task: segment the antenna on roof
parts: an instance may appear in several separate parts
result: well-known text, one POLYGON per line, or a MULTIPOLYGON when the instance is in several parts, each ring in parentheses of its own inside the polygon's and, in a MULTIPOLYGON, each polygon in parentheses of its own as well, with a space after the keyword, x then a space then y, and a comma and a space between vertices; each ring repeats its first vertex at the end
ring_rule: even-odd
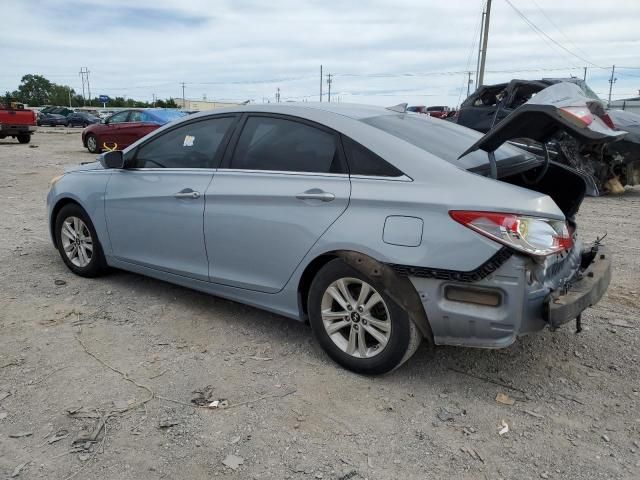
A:
POLYGON ((408 103, 401 103, 393 106, 387 107, 386 108, 386 109, 392 111, 400 113, 406 113, 408 105, 408 103))

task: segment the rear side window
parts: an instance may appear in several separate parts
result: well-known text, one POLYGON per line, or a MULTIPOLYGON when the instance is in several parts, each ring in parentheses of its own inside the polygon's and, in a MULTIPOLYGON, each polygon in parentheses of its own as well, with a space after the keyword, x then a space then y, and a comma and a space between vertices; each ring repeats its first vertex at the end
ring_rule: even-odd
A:
POLYGON ((234 117, 224 117, 205 120, 184 125, 169 131, 148 142, 139 149, 131 166, 133 168, 214 168, 213 161, 227 131, 234 120, 234 117))
POLYGON ((327 173, 338 173, 342 171, 335 135, 307 124, 287 119, 261 116, 253 116, 248 118, 238 141, 231 163, 231 168, 236 169, 283 171, 327 173))
POLYGON ((383 159, 360 144, 347 137, 343 137, 343 144, 347 158, 349 169, 351 175, 359 175, 389 177, 398 177, 404 174, 395 167, 387 162, 383 159))

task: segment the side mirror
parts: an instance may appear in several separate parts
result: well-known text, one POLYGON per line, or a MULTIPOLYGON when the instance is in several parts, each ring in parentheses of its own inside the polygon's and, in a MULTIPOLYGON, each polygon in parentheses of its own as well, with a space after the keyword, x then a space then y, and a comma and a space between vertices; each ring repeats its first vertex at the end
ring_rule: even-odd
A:
POLYGON ((124 166, 124 161, 123 152, 120 150, 116 150, 112 151, 106 152, 100 155, 99 160, 101 164, 104 168, 111 169, 122 169, 124 166))

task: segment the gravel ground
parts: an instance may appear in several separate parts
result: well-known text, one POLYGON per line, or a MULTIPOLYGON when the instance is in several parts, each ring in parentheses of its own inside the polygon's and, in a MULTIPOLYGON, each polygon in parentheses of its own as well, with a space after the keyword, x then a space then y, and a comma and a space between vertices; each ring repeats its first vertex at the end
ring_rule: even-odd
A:
POLYGON ((422 479, 426 478, 487 479, 507 478, 640 479, 640 371, 638 343, 640 328, 640 188, 630 189, 620 196, 586 200, 578 217, 583 238, 592 239, 605 233, 615 261, 614 280, 604 300, 583 314, 585 330, 577 336, 571 326, 525 338, 501 351, 454 348, 420 349, 408 363, 390 375, 370 379, 336 367, 311 339, 309 326, 265 312, 122 271, 92 281, 69 273, 49 240, 44 202, 49 180, 64 167, 94 158, 81 147, 80 130, 42 127, 28 146, 8 139, 0 141, 0 416, 0 477, 69 479, 226 478, 422 479), (191 401, 227 400, 226 409, 199 408, 191 401), (496 401, 497 394, 506 394, 507 405, 496 401), (498 434, 505 423, 510 431, 498 434))

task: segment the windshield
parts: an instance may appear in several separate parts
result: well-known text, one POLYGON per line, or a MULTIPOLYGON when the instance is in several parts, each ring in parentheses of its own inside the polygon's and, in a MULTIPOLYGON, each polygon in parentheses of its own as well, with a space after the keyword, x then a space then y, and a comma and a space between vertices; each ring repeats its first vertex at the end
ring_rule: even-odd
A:
MULTIPOLYGON (((460 155, 479 139, 483 136, 480 132, 446 121, 434 119, 426 116, 419 116, 400 114, 396 115, 384 115, 362 119, 361 121, 407 142, 460 168, 477 171, 479 167, 488 165, 488 156, 486 152, 479 150, 472 152, 460 159, 460 155)), ((521 160, 536 159, 530 154, 510 145, 506 144, 495 150, 496 161, 498 162, 517 157, 521 160)))
POLYGON ((168 123, 172 121, 187 115, 186 112, 181 111, 177 110, 153 110, 148 112, 152 118, 162 124, 168 123))

